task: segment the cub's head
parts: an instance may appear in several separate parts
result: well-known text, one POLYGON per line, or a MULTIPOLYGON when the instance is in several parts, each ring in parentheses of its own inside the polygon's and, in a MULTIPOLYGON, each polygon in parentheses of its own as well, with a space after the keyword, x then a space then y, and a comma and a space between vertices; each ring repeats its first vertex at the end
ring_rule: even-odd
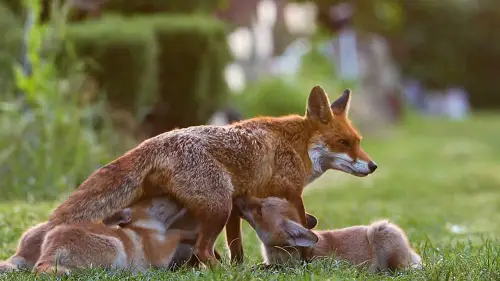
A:
POLYGON ((331 103, 325 91, 319 86, 315 86, 311 91, 308 100, 306 112, 306 119, 312 130, 312 136, 309 143, 308 152, 312 165, 314 179, 330 169, 339 170, 356 176, 363 177, 374 172, 377 168, 377 165, 361 147, 361 141, 362 137, 351 123, 348 116, 351 98, 351 94, 350 90, 346 89, 341 96, 331 103))
POLYGON ((167 226, 171 224, 170 220, 182 211, 181 207, 173 200, 167 197, 156 197, 154 198, 149 198, 143 199, 135 203, 130 207, 116 213, 110 217, 103 220, 103 223, 108 226, 115 225, 123 226, 132 225, 150 228, 156 224, 167 226))

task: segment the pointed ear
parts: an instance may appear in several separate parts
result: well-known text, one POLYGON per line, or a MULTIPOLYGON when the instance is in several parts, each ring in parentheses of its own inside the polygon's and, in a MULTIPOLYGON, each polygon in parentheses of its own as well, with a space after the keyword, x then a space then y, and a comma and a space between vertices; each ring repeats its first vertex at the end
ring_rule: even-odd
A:
POLYGON ((310 229, 312 229, 317 226, 318 221, 316 217, 311 214, 307 213, 306 214, 307 224, 307 228, 310 229))
POLYGON ((325 124, 332 120, 332 113, 330 107, 329 109, 330 103, 328 97, 324 89, 319 86, 312 87, 312 89, 308 98, 306 113, 306 117, 317 120, 325 124))
POLYGON ((331 104, 331 109, 334 115, 347 117, 349 112, 350 107, 351 95, 351 91, 347 88, 340 97, 331 104))
POLYGON ((284 220, 283 225, 284 231, 288 234, 289 238, 287 239, 290 246, 295 246, 308 247, 314 245, 319 239, 316 234, 300 225, 300 224, 294 222, 290 220, 284 220))
POLYGON ((107 226, 120 225, 130 223, 132 216, 132 212, 130 208, 126 208, 126 209, 116 213, 110 217, 103 220, 103 223, 107 226))

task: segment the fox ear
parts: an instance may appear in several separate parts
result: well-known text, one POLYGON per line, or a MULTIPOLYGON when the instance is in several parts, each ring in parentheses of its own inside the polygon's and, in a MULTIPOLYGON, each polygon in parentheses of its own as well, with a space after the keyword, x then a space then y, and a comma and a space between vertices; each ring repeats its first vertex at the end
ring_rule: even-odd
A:
POLYGON ((130 208, 126 208, 126 209, 116 213, 110 217, 103 220, 103 223, 107 226, 120 225, 130 223, 130 222, 132 218, 132 212, 130 208))
POLYGON ((307 213, 306 212, 307 223, 307 227, 308 229, 312 229, 316 227, 318 222, 317 218, 311 214, 307 213))
POLYGON ((347 88, 340 97, 331 104, 331 109, 334 115, 347 117, 349 112, 350 107, 351 95, 351 91, 347 88))
POLYGON ((332 117, 332 113, 330 108, 330 102, 326 93, 323 88, 319 86, 314 86, 309 94, 306 112, 306 117, 314 119, 321 121, 320 122, 325 124, 331 121, 332 117))
POLYGON ((288 234, 288 242, 291 246, 295 246, 308 247, 314 245, 320 239, 312 231, 305 228, 299 224, 294 222, 290 220, 285 220, 283 224, 284 231, 288 234))

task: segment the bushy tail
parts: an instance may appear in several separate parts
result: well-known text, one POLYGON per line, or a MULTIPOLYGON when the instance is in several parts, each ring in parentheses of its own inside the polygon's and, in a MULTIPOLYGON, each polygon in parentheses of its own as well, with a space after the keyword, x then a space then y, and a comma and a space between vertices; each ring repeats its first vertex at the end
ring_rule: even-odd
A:
POLYGON ((56 208, 52 214, 49 221, 51 226, 69 223, 77 223, 98 222, 125 208, 141 197, 143 192, 142 185, 144 179, 152 168, 154 161, 155 154, 144 150, 144 147, 138 147, 96 171, 86 179, 70 197, 56 208))
POLYGON ((382 235, 385 231, 386 233, 391 225, 391 224, 389 220, 383 219, 385 220, 380 220, 373 223, 372 223, 368 229, 367 237, 369 242, 372 247, 376 242, 374 240, 377 235, 382 235))

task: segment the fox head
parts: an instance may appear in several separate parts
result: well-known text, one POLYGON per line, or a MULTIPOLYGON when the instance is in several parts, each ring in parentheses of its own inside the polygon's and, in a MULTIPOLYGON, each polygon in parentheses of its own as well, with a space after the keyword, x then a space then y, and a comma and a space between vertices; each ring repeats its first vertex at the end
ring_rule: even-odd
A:
POLYGON ((313 133, 309 141, 308 150, 309 157, 312 163, 312 177, 316 178, 329 169, 339 170, 359 177, 363 177, 374 172, 377 168, 377 165, 361 147, 361 136, 351 122, 348 116, 351 98, 351 91, 347 88, 340 97, 331 104, 325 91, 320 86, 316 86, 311 90, 308 100, 305 118, 312 128, 313 133))
POLYGON ((275 197, 260 198, 254 197, 237 197, 234 202, 236 206, 239 210, 243 219, 247 221, 256 232, 259 238, 264 245, 268 247, 274 247, 279 246, 284 247, 291 246, 308 247, 313 245, 318 242, 318 238, 316 234, 310 230, 314 228, 317 224, 317 219, 312 215, 306 213, 307 221, 307 229, 300 224, 300 217, 295 207, 288 201, 275 197))

